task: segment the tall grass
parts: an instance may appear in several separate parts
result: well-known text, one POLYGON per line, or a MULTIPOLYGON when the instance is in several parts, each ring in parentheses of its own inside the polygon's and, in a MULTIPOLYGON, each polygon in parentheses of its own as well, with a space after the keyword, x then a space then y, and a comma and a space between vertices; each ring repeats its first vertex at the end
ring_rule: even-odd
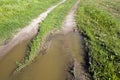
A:
POLYGON ((61 0, 0 0, 0 42, 1 44, 4 40, 9 39, 20 29, 24 27, 25 27, 25 25, 29 24, 29 23, 32 19, 36 17, 41 13, 54 4, 60 1, 61 0))
POLYGON ((76 18, 77 24, 79 28, 83 34, 84 35, 84 39, 85 43, 89 50, 88 49, 89 61, 90 66, 89 70, 94 79, 95 80, 120 80, 120 20, 119 22, 120 18, 117 16, 120 16, 120 14, 116 15, 118 12, 120 9, 119 4, 120 6, 120 3, 116 2, 119 0, 99 0, 81 0, 81 5, 80 5, 78 10, 76 14, 77 14, 76 18), (111 12, 110 7, 104 5, 106 5, 112 6, 112 10, 111 12), (108 3, 112 3, 114 5, 109 5, 108 3), (116 9, 116 8, 119 10, 116 11, 116 9), (114 13, 115 10, 116 12, 116 14, 115 15, 115 11, 114 13), (101 4, 99 3, 103 3, 101 4))
POLYGON ((42 22, 39 27, 40 30, 38 34, 34 39, 30 46, 30 52, 29 50, 28 54, 20 64, 16 70, 17 71, 19 71, 31 63, 35 58, 38 54, 38 51, 40 47, 42 42, 43 42, 44 39, 47 34, 48 33, 52 30, 55 29, 59 29, 60 28, 63 21, 65 17, 69 11, 75 3, 77 0, 72 1, 74 0, 67 0, 66 2, 59 6, 52 12, 51 12, 45 20, 45 21, 42 22))

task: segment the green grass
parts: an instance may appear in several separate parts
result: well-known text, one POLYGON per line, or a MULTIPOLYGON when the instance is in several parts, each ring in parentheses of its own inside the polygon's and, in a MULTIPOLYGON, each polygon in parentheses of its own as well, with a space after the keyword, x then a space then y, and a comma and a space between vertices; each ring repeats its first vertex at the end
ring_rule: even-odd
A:
POLYGON ((118 0, 81 0, 81 4, 79 7, 79 8, 76 13, 77 16, 76 17, 77 25, 84 37, 85 45, 88 49, 89 63, 90 64, 89 71, 91 74, 94 80, 120 80, 120 13, 119 15, 120 7, 120 1, 118 0))
POLYGON ((30 46, 30 50, 27 55, 21 63, 19 64, 17 69, 15 70, 18 71, 19 71, 31 63, 35 58, 38 54, 38 50, 40 49, 40 45, 43 41, 44 43, 44 39, 47 34, 54 29, 60 29, 62 23, 65 17, 68 13, 69 11, 75 3, 77 0, 72 1, 74 0, 67 0, 66 2, 59 6, 52 12, 51 12, 45 20, 45 21, 42 22, 39 27, 40 31, 36 37, 35 37, 30 46))
POLYGON ((3 41, 8 39, 12 38, 15 33, 19 30, 27 25, 32 19, 37 17, 37 16, 48 8, 60 1, 62 0, 0 0, 0 43, 3 43, 3 41))

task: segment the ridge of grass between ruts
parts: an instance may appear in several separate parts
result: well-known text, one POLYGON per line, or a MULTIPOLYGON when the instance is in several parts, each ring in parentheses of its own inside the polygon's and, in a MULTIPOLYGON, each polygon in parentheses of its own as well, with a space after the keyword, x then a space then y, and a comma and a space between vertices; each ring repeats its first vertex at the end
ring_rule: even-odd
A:
POLYGON ((0 44, 4 43, 5 40, 8 40, 12 38, 14 34, 20 30, 24 27, 29 24, 29 23, 32 19, 37 17, 40 13, 44 12, 48 8, 53 5, 60 1, 61 0, 0 0, 0 44))
POLYGON ((40 24, 39 28, 40 30, 37 35, 33 40, 31 44, 30 45, 29 51, 27 55, 23 60, 23 62, 22 60, 19 64, 18 62, 18 66, 15 72, 18 72, 19 71, 28 65, 33 61, 36 56, 37 58, 39 47, 40 49, 40 44, 42 43, 44 39, 48 32, 49 33, 51 30, 56 29, 60 29, 62 23, 65 17, 68 13, 69 11, 75 3, 77 0, 72 1, 74 0, 67 0, 67 1, 59 6, 54 10, 53 9, 53 13, 52 11, 45 20, 40 24))
MULTIPOLYGON (((118 5, 118 2, 114 2, 119 0, 106 0, 102 1, 98 0, 81 0, 81 4, 78 9, 76 15, 77 13, 76 19, 78 28, 79 28, 84 37, 85 45, 87 48, 88 46, 89 64, 90 64, 89 71, 93 77, 94 80, 120 80, 120 20, 119 22, 120 18, 118 16, 120 16, 120 14, 117 15, 117 16, 114 14, 115 12, 120 11, 120 9, 117 5, 118 5), (113 1, 115 5, 111 5, 113 8, 115 10, 114 7, 116 7, 117 6, 117 10, 116 8, 117 11, 111 11, 110 12, 110 7, 107 6, 106 7, 98 3, 101 3, 105 5, 109 5, 108 2, 109 3, 113 3, 113 1), (105 3, 106 1, 107 3, 105 3)), ((119 4, 120 6, 120 3, 119 4)))

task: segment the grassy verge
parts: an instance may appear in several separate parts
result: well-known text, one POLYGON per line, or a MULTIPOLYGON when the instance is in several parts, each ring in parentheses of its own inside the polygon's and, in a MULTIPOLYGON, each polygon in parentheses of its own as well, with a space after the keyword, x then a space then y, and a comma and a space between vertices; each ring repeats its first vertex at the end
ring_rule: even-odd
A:
POLYGON ((1 43, 5 40, 10 39, 14 34, 16 32, 20 29, 24 27, 34 18, 37 17, 37 16, 48 8, 52 6, 54 4, 60 1, 61 0, 0 0, 0 43, 1 43))
POLYGON ((89 70, 94 79, 95 80, 120 80, 120 20, 120 13, 119 15, 120 7, 120 1, 118 0, 81 0, 81 5, 80 5, 78 10, 76 14, 77 14, 76 18, 77 24, 82 33, 83 33, 84 37, 85 44, 88 48, 89 62, 90 66, 89 70))
POLYGON ((69 11, 75 3, 77 0, 72 1, 74 0, 67 0, 66 2, 59 6, 52 12, 50 13, 43 23, 40 24, 39 28, 40 30, 38 34, 34 39, 30 46, 30 52, 29 50, 28 54, 20 64, 16 70, 17 71, 19 71, 23 68, 31 63, 38 54, 38 51, 40 47, 40 44, 43 42, 44 38, 45 37, 47 33, 54 29, 59 29, 60 28, 63 21, 65 17, 68 13, 69 11))

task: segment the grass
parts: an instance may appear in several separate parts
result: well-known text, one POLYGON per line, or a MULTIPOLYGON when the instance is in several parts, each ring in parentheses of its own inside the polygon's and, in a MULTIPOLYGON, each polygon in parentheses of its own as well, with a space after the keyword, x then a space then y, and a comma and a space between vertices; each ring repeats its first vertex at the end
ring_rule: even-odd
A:
POLYGON ((90 64, 89 71, 91 74, 94 80, 120 80, 120 13, 120 1, 118 0, 81 0, 81 4, 79 7, 79 8, 76 13, 77 16, 76 17, 77 25, 84 37, 85 45, 88 49, 89 63, 90 64))
POLYGON ((17 70, 16 68, 16 72, 19 71, 31 63, 35 58, 36 56, 37 58, 38 52, 38 51, 40 48, 41 43, 45 41, 44 40, 45 36, 52 30, 55 29, 57 29, 55 30, 60 29, 62 23, 65 17, 68 13, 69 11, 75 3, 77 0, 72 1, 74 0, 67 0, 66 2, 59 6, 52 12, 51 12, 45 20, 45 21, 42 22, 39 27, 40 30, 36 37, 34 38, 30 46, 30 50, 27 55, 28 56, 25 56, 24 60, 20 63, 19 64, 17 70))
POLYGON ((12 38, 15 33, 19 30, 27 25, 32 19, 36 17, 41 13, 46 10, 54 4, 60 1, 61 0, 0 0, 0 43, 3 43, 4 41, 9 39, 12 38))

